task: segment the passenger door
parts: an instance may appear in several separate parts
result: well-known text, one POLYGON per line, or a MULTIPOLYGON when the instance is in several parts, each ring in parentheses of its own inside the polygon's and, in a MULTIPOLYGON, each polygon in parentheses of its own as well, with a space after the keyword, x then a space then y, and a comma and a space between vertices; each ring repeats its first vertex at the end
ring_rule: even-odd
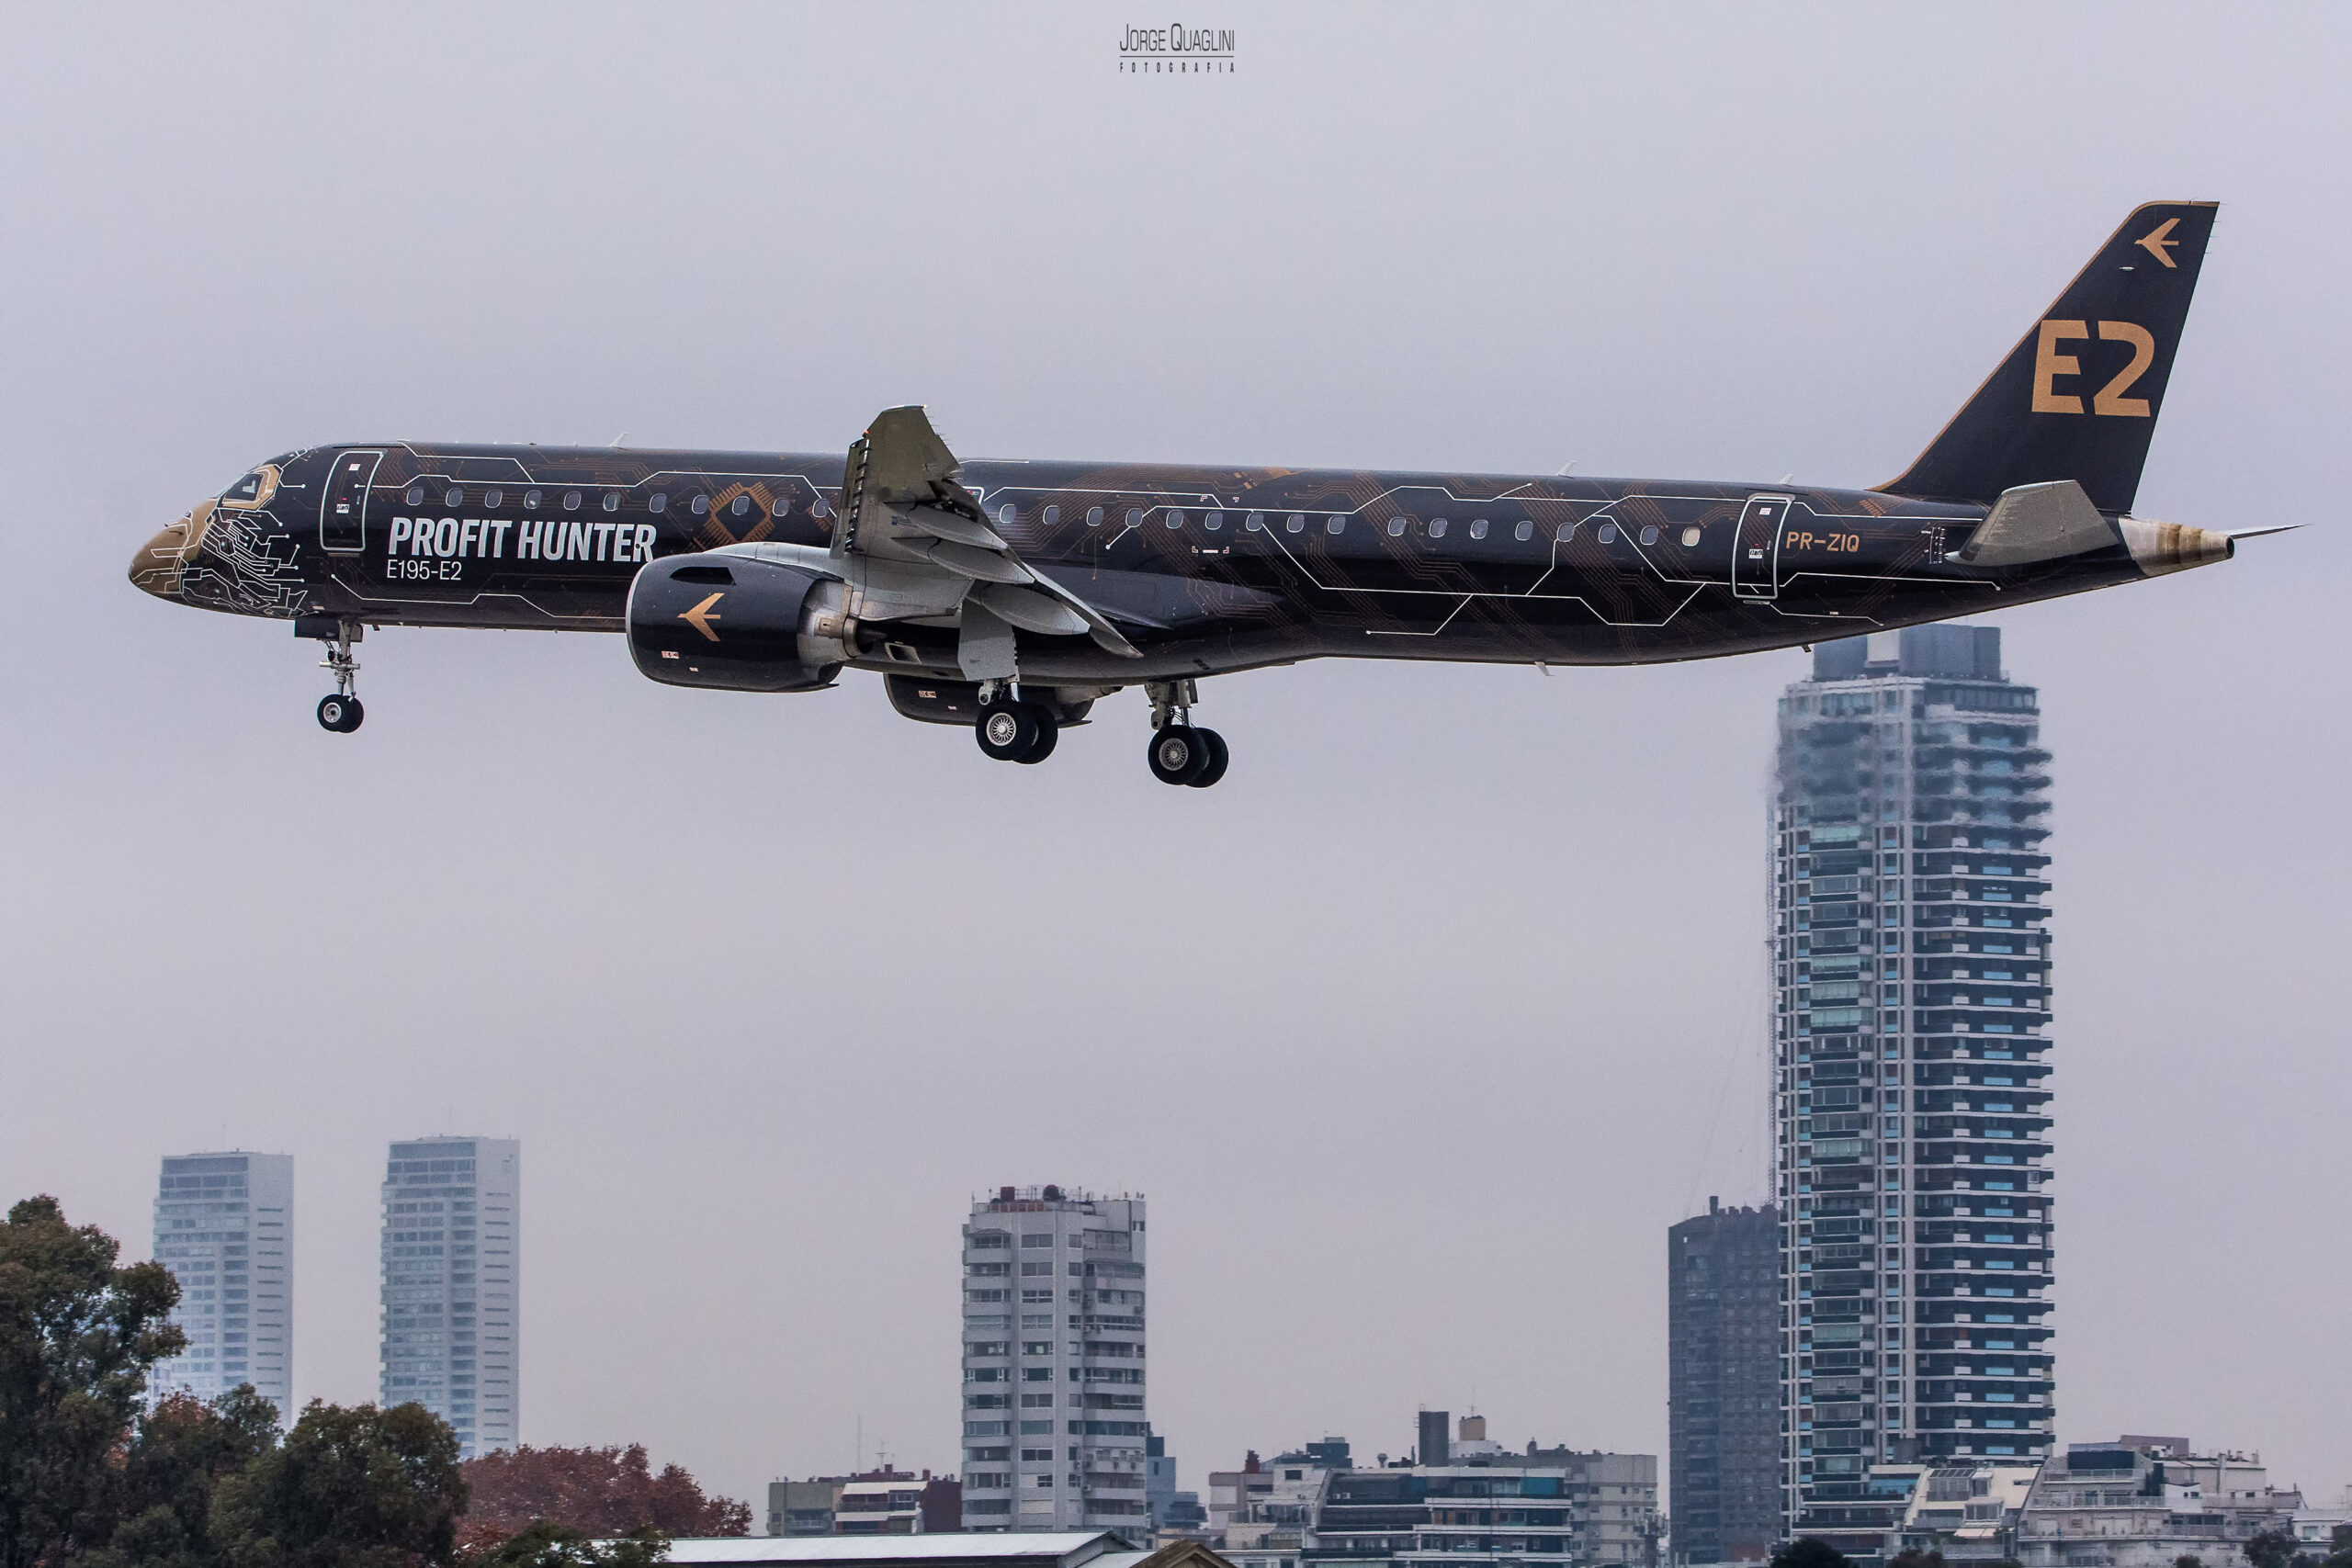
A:
POLYGON ((1736 598, 1769 600, 1778 596, 1777 566, 1781 538, 1793 498, 1783 494, 1752 494, 1737 522, 1732 567, 1732 582, 1736 598))
POLYGON ((373 476, 384 455, 380 450, 343 452, 335 457, 321 507, 321 548, 334 554, 357 554, 365 547, 365 519, 373 476))

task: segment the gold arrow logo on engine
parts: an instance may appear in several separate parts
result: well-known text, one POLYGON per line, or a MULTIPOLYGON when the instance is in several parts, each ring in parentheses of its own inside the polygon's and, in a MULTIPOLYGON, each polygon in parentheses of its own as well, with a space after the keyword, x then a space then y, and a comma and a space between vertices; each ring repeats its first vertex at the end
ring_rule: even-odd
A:
POLYGON ((725 595, 722 591, 714 592, 689 610, 682 613, 679 617, 692 626, 707 639, 715 643, 719 640, 709 623, 722 618, 711 609, 725 595))

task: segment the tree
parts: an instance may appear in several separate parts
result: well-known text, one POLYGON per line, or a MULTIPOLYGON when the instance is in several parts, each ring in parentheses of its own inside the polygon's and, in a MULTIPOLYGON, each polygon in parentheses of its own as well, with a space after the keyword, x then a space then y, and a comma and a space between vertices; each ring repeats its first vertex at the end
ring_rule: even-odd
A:
POLYGON ((1804 1537, 1782 1545, 1771 1557, 1770 1568, 1855 1568, 1849 1558, 1817 1538, 1804 1537))
POLYGON ((2245 1541, 2242 1549, 2251 1568, 2301 1568, 2311 1562, 2300 1550, 2300 1544, 2291 1529, 2285 1526, 2277 1526, 2256 1531, 2245 1541))
POLYGON ((2175 1559, 2171 1568, 2205 1568, 2202 1559, 2195 1554, 2182 1554, 2175 1559))
POLYGON ((107 1517, 112 1525, 103 1547, 81 1554, 82 1568, 212 1568, 220 1560, 210 1524, 214 1496, 221 1482, 239 1474, 277 1445, 277 1410, 247 1384, 207 1404, 185 1391, 167 1396, 141 1416, 122 1457, 107 1517))
POLYGON ((1939 1550, 1922 1550, 1912 1546, 1902 1551, 1890 1560, 1888 1568, 1945 1568, 1945 1560, 1939 1550))
POLYGON ((667 1560, 669 1539, 651 1529, 639 1529, 602 1546, 583 1530, 541 1519, 466 1558, 468 1568, 652 1568, 667 1560))
POLYGON ((116 1476, 113 1466, 153 1366, 185 1347, 185 1337, 167 1321, 179 1292, 168 1270, 153 1261, 118 1269, 119 1244, 95 1226, 69 1227, 55 1199, 41 1195, 17 1203, 0 1226, 0 1568, 28 1568, 90 1543, 87 1536, 104 1521, 116 1476))
POLYGON ((654 1474, 642 1444, 625 1448, 524 1448, 481 1455, 463 1466, 472 1500, 461 1527, 461 1540, 470 1553, 541 1521, 600 1538, 614 1538, 647 1529, 666 1536, 741 1536, 748 1533, 752 1512, 747 1503, 706 1495, 690 1472, 673 1462, 654 1474))
POLYGON ((280 1445, 256 1457, 241 1474, 221 1482, 213 1503, 213 1534, 223 1549, 223 1568, 445 1568, 456 1559, 456 1522, 468 1502, 453 1429, 420 1405, 335 1407, 313 1400, 280 1445))

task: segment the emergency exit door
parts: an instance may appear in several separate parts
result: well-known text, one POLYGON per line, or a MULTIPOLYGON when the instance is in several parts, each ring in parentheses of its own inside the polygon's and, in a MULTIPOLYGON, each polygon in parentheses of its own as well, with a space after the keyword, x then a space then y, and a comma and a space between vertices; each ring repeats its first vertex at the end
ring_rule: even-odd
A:
POLYGON ((384 454, 379 450, 342 452, 334 459, 321 505, 321 547, 331 554, 356 554, 365 548, 365 520, 372 479, 384 454))
POLYGON ((1749 497, 1736 525, 1731 580, 1736 598, 1767 600, 1777 597, 1777 571, 1780 546, 1792 498, 1787 495, 1761 494, 1749 497))

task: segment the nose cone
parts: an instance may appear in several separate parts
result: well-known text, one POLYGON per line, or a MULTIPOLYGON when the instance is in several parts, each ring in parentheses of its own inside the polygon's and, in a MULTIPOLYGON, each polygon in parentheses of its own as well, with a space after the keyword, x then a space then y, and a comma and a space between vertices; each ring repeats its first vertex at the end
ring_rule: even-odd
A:
POLYGON ((179 603, 184 567, 200 542, 216 503, 208 500, 198 504, 175 523, 156 534, 135 552, 128 575, 133 585, 160 598, 179 603))
POLYGON ((2231 558, 2234 552, 2232 538, 2225 533, 2178 525, 2124 519, 2120 525, 2132 556, 2147 577, 2182 570, 2231 558))

